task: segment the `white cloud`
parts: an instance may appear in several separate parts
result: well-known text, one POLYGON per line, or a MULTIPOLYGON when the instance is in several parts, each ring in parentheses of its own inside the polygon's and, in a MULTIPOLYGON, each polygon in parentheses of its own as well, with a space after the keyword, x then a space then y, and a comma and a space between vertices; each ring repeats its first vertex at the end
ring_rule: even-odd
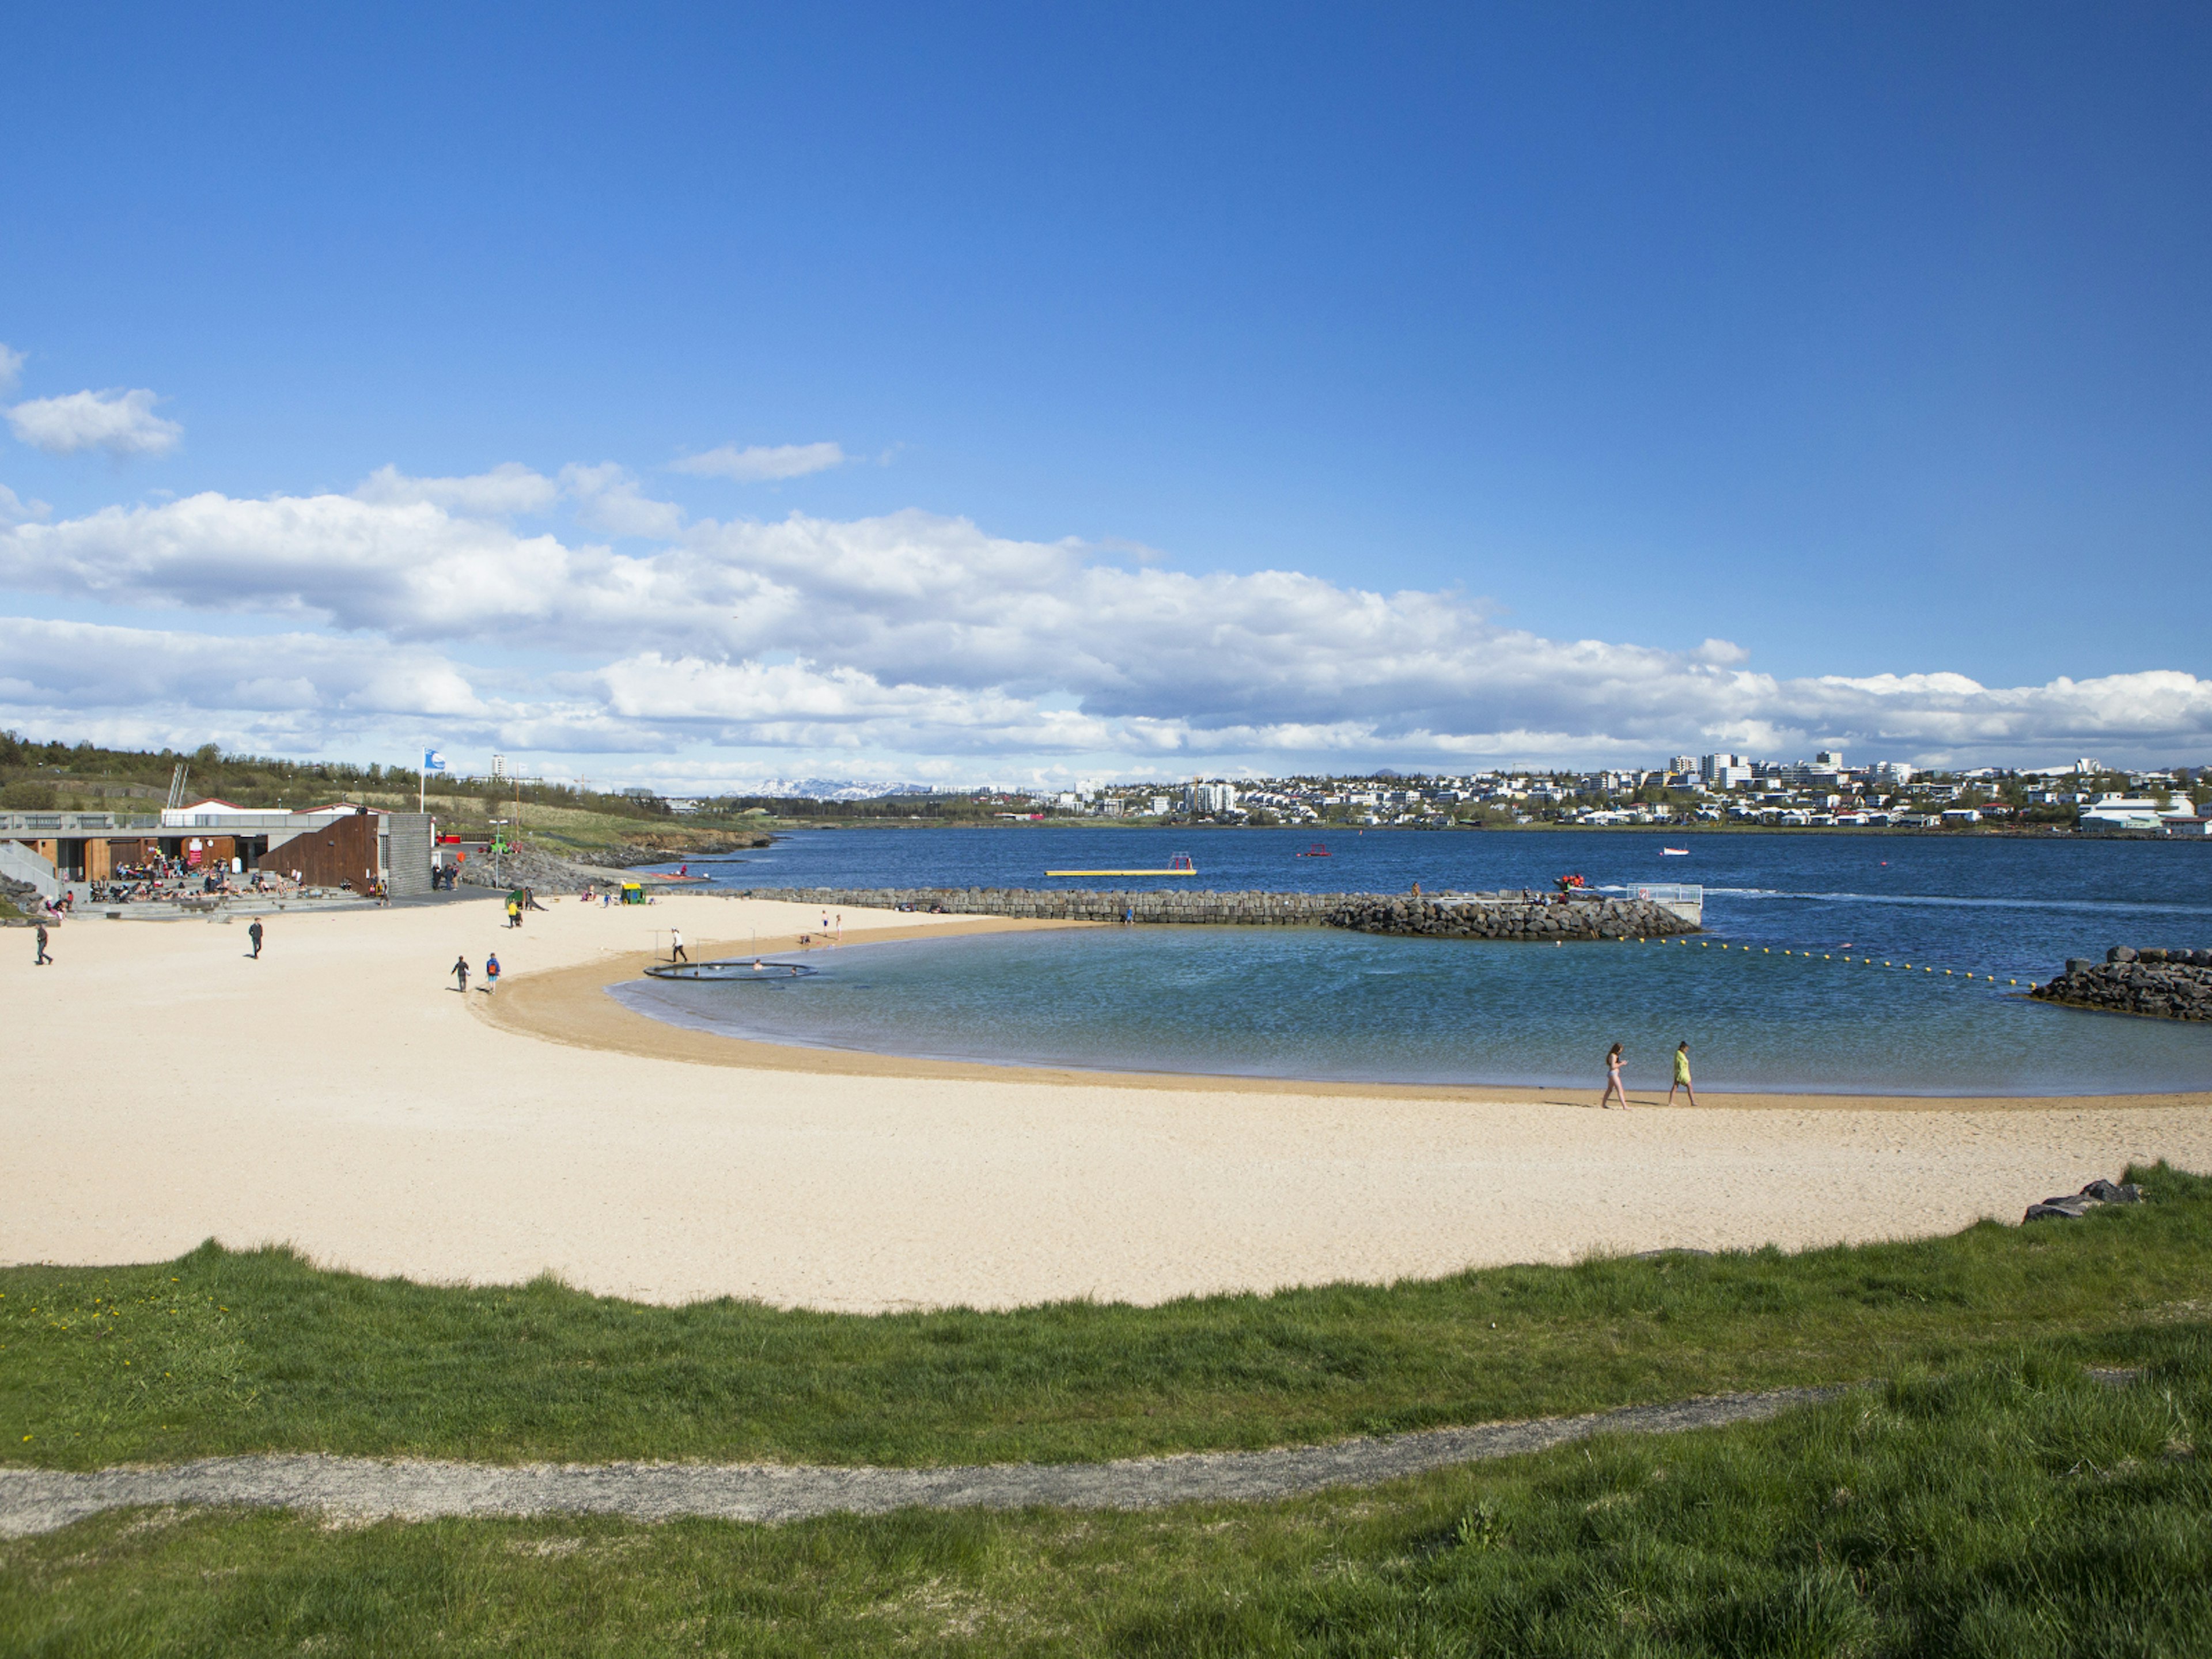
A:
POLYGON ((716 476, 749 482, 783 480, 835 468, 843 465, 848 458, 836 442, 819 442, 804 445, 756 446, 741 448, 732 443, 670 463, 671 471, 702 476, 716 476))
POLYGON ((419 477, 402 474, 389 464, 368 476, 353 492, 356 500, 380 505, 431 504, 465 516, 495 517, 546 512, 562 493, 556 482, 518 463, 508 462, 483 473, 460 477, 419 477))
POLYGON ((23 352, 11 349, 3 342, 0 342, 0 393, 12 389, 19 379, 21 368, 26 359, 23 352))
POLYGON ((20 498, 10 487, 0 483, 0 530, 46 517, 52 510, 45 501, 20 498))
MULTIPOLYGON (((519 467, 464 480, 408 480, 387 469, 355 495, 239 500, 216 494, 0 530, 0 585, 131 606, 258 612, 419 647, 550 653, 568 665, 537 683, 453 667, 498 729, 575 748, 737 745, 924 756, 1115 755, 1172 769, 1182 757, 1479 762, 1486 758, 1633 760, 1695 745, 1788 755, 1828 744, 1903 758, 2061 759, 2075 751, 2179 757, 2212 746, 2212 681, 2164 669, 1994 689, 1948 672, 1788 679, 1753 670, 1741 646, 1712 639, 1680 649, 1602 640, 1561 640, 1501 625, 1456 592, 1366 591, 1288 570, 1202 575, 1107 561, 1080 544, 994 538, 967 521, 911 512, 870 520, 690 524, 612 465, 563 469, 559 486, 606 533, 646 538, 634 551, 514 531, 479 515, 498 501, 542 499, 544 479, 519 467)), ((343 676, 329 680, 301 656, 320 709, 363 694, 343 676)))
POLYGON ((672 538, 680 532, 685 519, 681 507, 643 496, 629 470, 613 462, 588 466, 572 463, 562 470, 561 486, 577 503, 578 517, 589 526, 618 537, 658 539, 672 538))
POLYGON ((156 394, 147 389, 88 391, 18 404, 6 412, 17 440, 51 453, 64 454, 99 448, 115 457, 162 453, 173 447, 182 436, 182 427, 152 412, 156 394))

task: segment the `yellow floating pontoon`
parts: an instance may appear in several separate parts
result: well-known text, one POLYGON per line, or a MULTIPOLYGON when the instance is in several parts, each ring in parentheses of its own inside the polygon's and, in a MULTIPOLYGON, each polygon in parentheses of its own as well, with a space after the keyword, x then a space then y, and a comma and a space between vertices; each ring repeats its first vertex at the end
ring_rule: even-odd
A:
POLYGON ((1171 856, 1170 867, 1164 869, 1129 869, 1048 870, 1044 873, 1048 877, 1194 877, 1197 873, 1190 854, 1179 853, 1171 856))

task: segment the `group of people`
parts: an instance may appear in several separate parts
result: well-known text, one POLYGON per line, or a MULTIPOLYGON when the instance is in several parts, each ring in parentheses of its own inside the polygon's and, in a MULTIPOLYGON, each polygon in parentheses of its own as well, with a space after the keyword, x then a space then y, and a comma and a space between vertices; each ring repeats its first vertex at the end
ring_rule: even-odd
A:
POLYGON ((185 867, 181 860, 163 860, 147 864, 118 867, 107 879, 91 882, 89 893, 94 904, 112 905, 139 902, 170 901, 193 893, 206 896, 295 892, 301 884, 301 872, 294 871, 289 878, 256 869, 240 882, 226 868, 212 867, 195 872, 185 867))
MULTIPOLYGON (((484 985, 478 988, 487 994, 495 993, 501 971, 496 953, 487 955, 483 969, 484 985)), ((465 995, 471 972, 471 966, 465 954, 459 956, 450 973, 456 979, 458 990, 465 995)))
MULTIPOLYGON (((1624 1056, 1624 1046, 1616 1041, 1606 1056, 1607 1084, 1599 1105, 1610 1110, 1617 1097, 1620 1109, 1630 1109, 1621 1076, 1624 1056)), ((1687 1041, 1680 1042, 1673 1057, 1673 1074, 1666 1104, 1671 1104, 1678 1090, 1686 1094, 1690 1106, 1697 1106, 1692 1082, 1687 1041)))

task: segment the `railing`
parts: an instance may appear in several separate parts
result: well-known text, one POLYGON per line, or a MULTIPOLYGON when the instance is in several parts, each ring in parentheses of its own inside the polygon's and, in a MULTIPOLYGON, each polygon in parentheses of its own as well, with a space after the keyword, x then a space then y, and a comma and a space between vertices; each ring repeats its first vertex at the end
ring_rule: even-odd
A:
POLYGON ((1703 888, 1697 884, 1638 884, 1623 887, 1621 896, 1663 904, 1687 904, 1703 906, 1703 888))
POLYGON ((94 831, 135 831, 158 830, 161 826, 158 818, 149 817, 130 817, 109 813, 73 812, 0 812, 0 835, 70 834, 94 831))
POLYGON ((294 814, 282 811, 265 812, 211 814, 197 814, 163 826, 170 830, 253 832, 269 830, 301 827, 341 815, 332 814, 294 814))

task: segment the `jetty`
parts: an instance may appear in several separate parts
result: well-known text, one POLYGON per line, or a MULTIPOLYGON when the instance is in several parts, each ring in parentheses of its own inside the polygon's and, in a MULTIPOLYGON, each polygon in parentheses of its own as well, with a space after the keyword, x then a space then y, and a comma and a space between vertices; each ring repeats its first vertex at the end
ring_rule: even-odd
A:
POLYGON ((2068 959, 2063 974, 2032 990, 2030 995, 2038 1000, 2099 1012, 2192 1021, 2212 1021, 2212 949, 2141 948, 2114 946, 2103 963, 2084 958, 2068 959))
POLYGON ((1381 934, 1534 941, 1657 937, 1701 931, 1703 889, 1668 885, 1602 893, 1587 890, 1565 896, 1522 890, 1402 896, 1360 893, 1000 888, 919 888, 888 889, 771 888, 724 890, 720 896, 786 902, 825 908, 910 910, 1038 921, 1271 927, 1327 927, 1381 934))

